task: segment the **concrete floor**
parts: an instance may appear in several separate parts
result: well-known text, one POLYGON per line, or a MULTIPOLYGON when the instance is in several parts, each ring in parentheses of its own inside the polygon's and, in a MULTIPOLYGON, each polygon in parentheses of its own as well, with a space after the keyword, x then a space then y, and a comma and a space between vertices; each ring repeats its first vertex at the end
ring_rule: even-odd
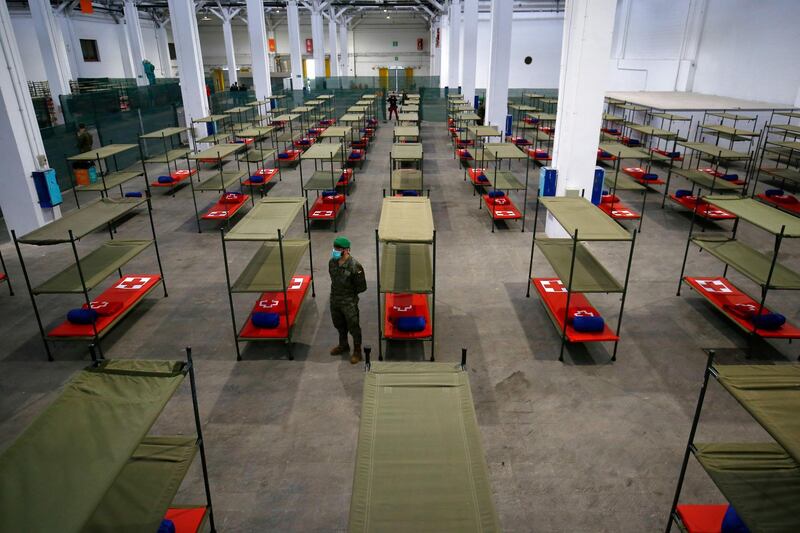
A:
MULTIPOLYGON (((529 197, 528 231, 521 233, 518 222, 490 233, 490 222, 453 159, 443 123, 424 124, 425 178, 430 187, 439 247, 437 259, 436 359, 457 361, 462 347, 469 348, 468 368, 497 510, 504 530, 545 532, 658 531, 665 524, 706 360, 701 348, 717 347, 724 361, 742 361, 747 338, 689 289, 675 295, 689 220, 688 214, 669 205, 660 210, 660 196, 650 195, 643 229, 636 248, 617 361, 609 364, 611 344, 570 347, 564 363, 558 362, 559 337, 536 297, 525 298, 534 198, 529 197)), ((243 362, 235 361, 219 234, 209 222, 203 235, 196 232, 190 190, 183 189, 173 198, 156 191, 154 212, 170 295, 165 299, 157 290, 104 340, 106 357, 181 358, 183 346, 193 346, 216 518, 221 531, 342 531, 347 527, 364 368, 327 353, 337 339, 328 314, 329 279, 324 269, 334 232, 326 226, 315 226, 313 236, 317 298, 308 300, 299 321, 294 361, 287 361, 280 345, 245 346, 243 362)), ((85 346, 59 344, 55 350, 56 363, 46 362, 15 252, 9 243, 1 245, 18 295, 0 295, 0 448, 5 448, 56 395, 61 385, 88 361, 85 346)), ((360 303, 365 343, 377 346, 374 232, 379 219, 381 191, 386 186, 391 125, 381 125, 363 170, 359 174, 339 230, 353 241, 353 253, 365 267, 370 288, 360 303)), ((761 430, 716 384, 708 394, 699 439, 767 439, 761 430)), ((29 245, 23 250, 35 280, 42 280, 68 263, 69 246, 38 249, 29 245)), ((158 421, 155 433, 190 432, 193 427, 187 385, 158 421)), ((698 466, 691 462, 683 501, 715 503, 723 500, 698 466)), ((74 297, 48 296, 40 298, 46 323, 52 325, 79 302, 74 297)), ((627 250, 620 245, 590 246, 614 274, 623 277, 627 250)), ((758 360, 784 361, 798 356, 797 345, 774 343, 755 345, 758 360)), ((693 249, 686 273, 697 275, 721 275, 721 263, 693 249)), ((775 292, 768 302, 795 323, 800 322, 797 296, 775 292)), ((196 464, 177 497, 180 502, 202 501, 202 482, 196 464)), ((119 237, 147 236, 147 217, 141 213, 120 226, 119 237)), ((270 195, 298 195, 300 188, 297 170, 285 173, 270 195)), ((240 244, 230 246, 232 271, 239 272, 255 247, 240 244)), ((124 270, 129 273, 154 272, 154 254, 146 251, 124 270)), ((619 300, 611 295, 591 298, 613 325, 619 300)), ((422 358, 419 345, 389 347, 390 358, 422 358)), ((742 223, 740 238, 771 247, 765 234, 742 223)), ((797 243, 787 242, 781 257, 784 263, 797 268, 800 257, 797 243)), ((240 324, 254 298, 239 295, 236 299, 240 324)), ((100 232, 79 243, 84 253, 107 237, 100 232)), ((537 252, 534 274, 552 275, 543 257, 537 252)), ((733 271, 728 277, 754 295, 755 287, 733 271)), ((621 196, 637 206, 638 198, 623 192, 621 196)), ((199 202, 202 208, 213 200, 208 193, 199 202)))

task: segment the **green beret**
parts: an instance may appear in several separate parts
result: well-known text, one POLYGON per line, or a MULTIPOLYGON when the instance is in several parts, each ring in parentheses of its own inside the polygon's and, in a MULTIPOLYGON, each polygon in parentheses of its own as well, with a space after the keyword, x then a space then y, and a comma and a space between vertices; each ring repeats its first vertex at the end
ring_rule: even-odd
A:
POLYGON ((334 241, 334 246, 337 247, 345 249, 349 249, 351 246, 350 240, 346 237, 342 236, 338 236, 334 241))

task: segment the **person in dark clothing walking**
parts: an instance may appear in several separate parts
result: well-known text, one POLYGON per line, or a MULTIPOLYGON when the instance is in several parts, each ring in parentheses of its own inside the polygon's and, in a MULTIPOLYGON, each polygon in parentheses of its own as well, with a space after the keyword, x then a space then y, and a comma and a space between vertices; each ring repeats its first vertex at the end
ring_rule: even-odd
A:
POLYGON ((356 364, 362 360, 362 338, 359 320, 358 295, 367 289, 364 271, 360 263, 353 258, 350 253, 350 240, 341 235, 334 240, 334 246, 329 263, 329 272, 331 279, 331 290, 330 305, 332 322, 339 335, 339 344, 330 350, 331 355, 341 355, 349 352, 348 333, 353 337, 353 350, 350 360, 351 364, 356 364))
POLYGON ((398 100, 396 94, 391 94, 388 99, 388 103, 389 105, 388 109, 389 113, 389 121, 392 117, 393 112, 395 116, 395 119, 399 120, 398 111, 398 100))

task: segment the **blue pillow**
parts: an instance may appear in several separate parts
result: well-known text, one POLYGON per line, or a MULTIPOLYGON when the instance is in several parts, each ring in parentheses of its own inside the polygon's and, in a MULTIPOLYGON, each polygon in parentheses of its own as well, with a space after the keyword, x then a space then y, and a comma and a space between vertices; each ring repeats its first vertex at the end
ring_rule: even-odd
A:
POLYGON ((419 196, 418 191, 412 190, 405 190, 401 192, 402 196, 407 197, 414 197, 419 196))
POLYGON ((290 156, 290 154, 285 152, 283 152, 278 154, 278 158, 281 159, 288 159, 290 156))
POLYGON ((750 533, 750 531, 738 515, 733 507, 729 506, 723 518, 723 521, 721 527, 721 533, 750 533))
POLYGON ((596 316, 576 316, 572 318, 572 325, 575 330, 579 332, 602 332, 604 329, 604 321, 602 317, 596 316))
POLYGON ((601 150, 601 157, 606 158, 612 157, 612 155, 610 152, 603 150, 601 150))
POLYGON ((79 324, 83 325, 88 324, 93 324, 97 320, 98 316, 97 312, 92 309, 77 308, 70 310, 67 314, 67 320, 74 324, 79 324))
POLYGON ((642 177, 642 179, 647 180, 657 180, 658 178, 658 176, 654 173, 645 173, 642 177))
POLYGON ((130 191, 132 192, 127 192, 125 193, 125 197, 133 197, 140 198, 143 196, 142 192, 136 191, 130 191))
POLYGON ((422 316, 410 316, 408 317, 401 317, 395 320, 395 325, 399 331, 406 332, 419 332, 424 330, 426 326, 426 319, 422 316))
POLYGON ((489 182, 489 180, 483 173, 479 175, 477 179, 482 182, 489 182))
POLYGON ((502 197, 506 196, 504 192, 499 190, 492 190, 494 191, 489 191, 488 196, 491 198, 495 198, 502 197))
POLYGON ((336 190, 325 190, 321 193, 323 197, 327 197, 336 196, 337 192, 336 190))
POLYGON ((781 328, 785 324, 786 320, 785 316, 778 313, 762 313, 764 314, 753 316, 752 319, 753 323, 758 329, 769 330, 776 330, 781 328))
POLYGON ((362 155, 360 152, 351 152, 349 156, 350 159, 361 159, 362 155))
POLYGON ((722 176, 721 177, 721 178, 727 181, 734 181, 738 180, 738 174, 726 174, 722 176))
POLYGON ((463 150, 461 157, 466 158, 470 158, 472 157, 470 152, 467 150, 463 150))
POLYGON ((256 184, 265 182, 264 181, 264 177, 259 175, 251 175, 250 178, 250 182, 256 184))
POLYGON ((638 146, 640 145, 640 141, 635 139, 628 139, 627 144, 628 146, 633 147, 638 146))
POLYGON ((157 533, 176 533, 176 529, 173 521, 168 519, 163 519, 158 529, 157 533))
POLYGON ((683 189, 679 189, 675 191, 675 197, 677 198, 681 198, 691 196, 692 194, 690 190, 683 189))
POLYGON ((615 128, 610 128, 606 131, 610 134, 615 134, 615 135, 619 133, 619 130, 615 128))
POLYGON ((681 156, 681 153, 677 151, 672 151, 674 152, 667 152, 667 154, 666 155, 671 158, 677 158, 681 156))
POLYGON ((785 193, 785 191, 781 189, 769 189, 765 191, 765 195, 768 197, 777 196, 783 196, 785 193))
POLYGON ((158 183, 163 184, 168 184, 173 182, 174 181, 172 177, 170 176, 159 176, 157 179, 158 183))
POLYGON ((271 312, 253 312, 251 316, 251 322, 256 328, 273 329, 277 328, 280 322, 280 314, 271 312))

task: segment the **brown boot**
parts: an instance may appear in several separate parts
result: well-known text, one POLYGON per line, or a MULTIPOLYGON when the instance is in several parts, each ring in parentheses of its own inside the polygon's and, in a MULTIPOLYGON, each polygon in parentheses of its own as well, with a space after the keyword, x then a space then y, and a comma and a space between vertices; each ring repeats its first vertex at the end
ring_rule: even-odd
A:
POLYGON ((341 345, 341 344, 336 346, 330 350, 330 355, 335 356, 344 354, 348 353, 350 349, 348 344, 341 345))
POLYGON ((355 364, 359 363, 362 359, 362 351, 361 346, 359 343, 358 345, 354 345, 353 351, 350 360, 351 364, 355 364))

